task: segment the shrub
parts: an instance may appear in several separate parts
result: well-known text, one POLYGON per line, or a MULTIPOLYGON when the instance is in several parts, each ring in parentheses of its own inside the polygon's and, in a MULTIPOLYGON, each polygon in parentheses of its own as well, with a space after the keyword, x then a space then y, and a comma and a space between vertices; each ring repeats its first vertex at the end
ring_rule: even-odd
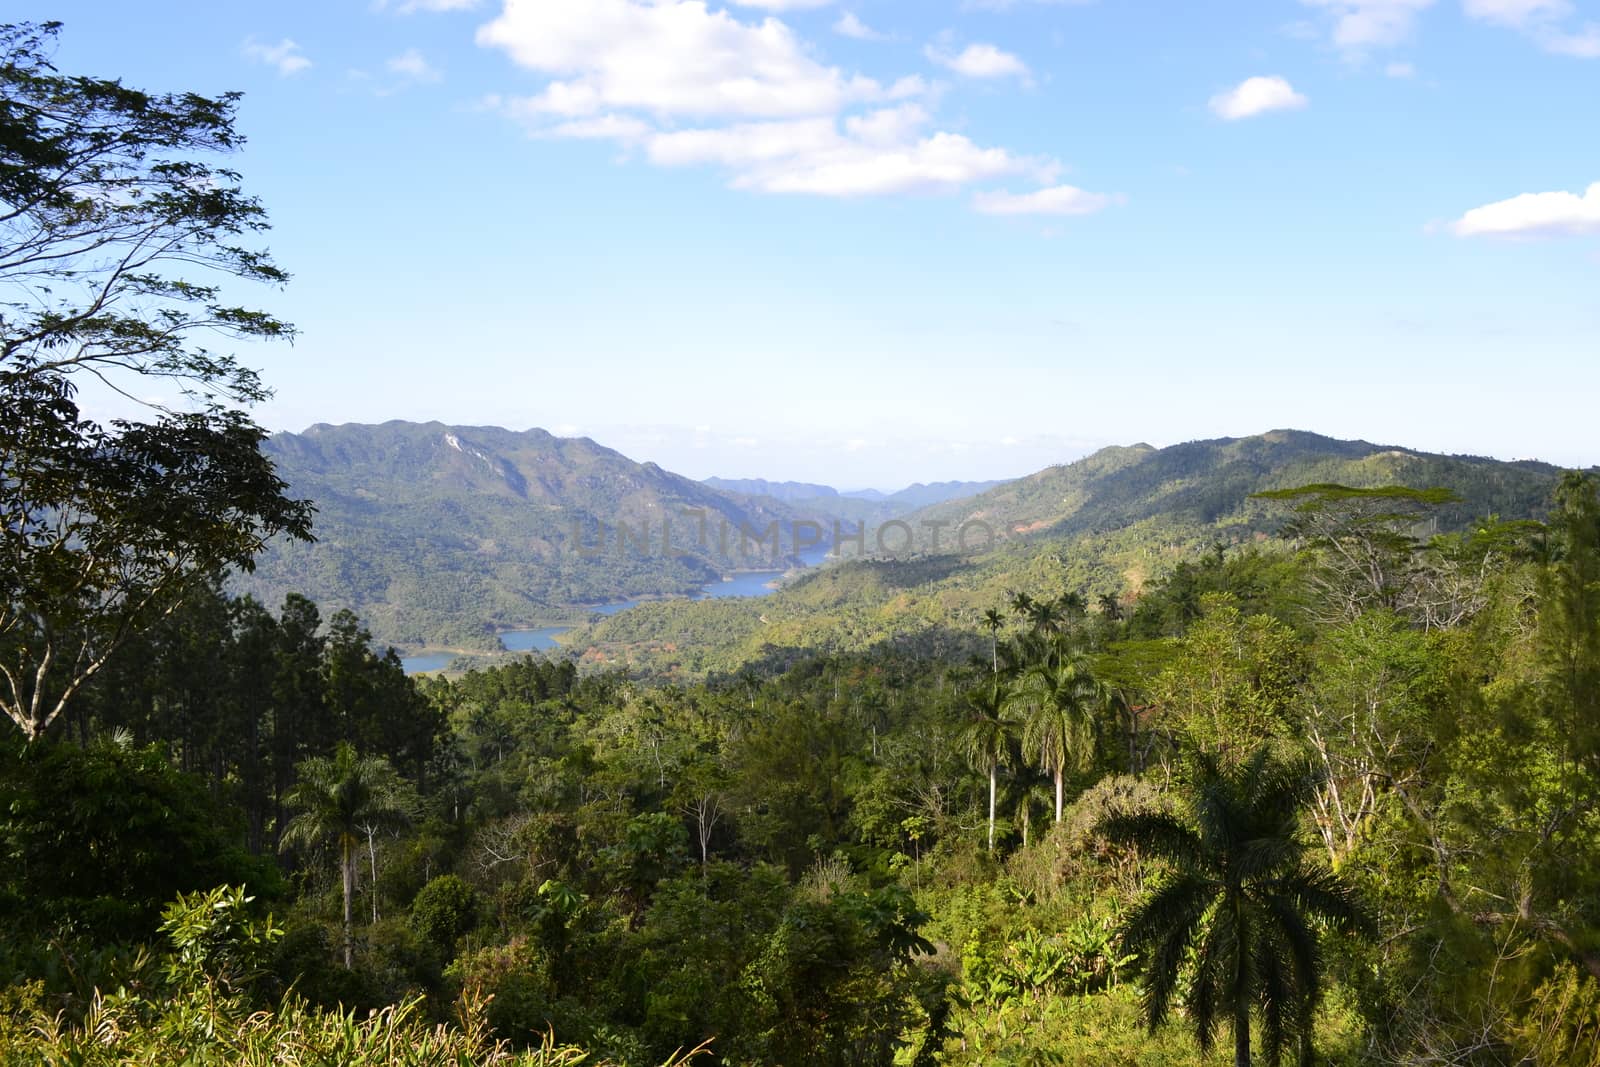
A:
POLYGON ((478 911, 476 893, 456 875, 444 875, 431 880, 418 892, 411 909, 412 926, 423 940, 439 949, 446 959, 454 958, 457 940, 476 924, 478 911))

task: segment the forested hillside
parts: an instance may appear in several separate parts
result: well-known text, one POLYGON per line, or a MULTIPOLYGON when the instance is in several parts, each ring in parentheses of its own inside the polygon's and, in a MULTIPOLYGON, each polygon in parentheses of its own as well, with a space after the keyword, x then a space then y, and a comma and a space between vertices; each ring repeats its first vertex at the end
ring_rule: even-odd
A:
POLYGON ((568 1062, 538 1048, 551 1032, 610 1063, 648 1067, 698 1045, 706 1062, 738 1064, 1224 1063, 1592 1062, 1600 1052, 1593 800, 1600 792, 1593 700, 1600 668, 1600 502, 1592 479, 1566 477, 1550 525, 1511 522, 1419 541, 1408 534, 1438 506, 1438 493, 1321 488, 1282 501, 1300 523, 1298 552, 1242 547, 1187 561, 1128 603, 1063 593, 1059 564, 967 619, 946 620, 946 641, 758 660, 712 682, 670 686, 545 658, 415 684, 344 615, 322 628, 312 604, 292 600, 279 615, 210 593, 147 634, 83 695, 53 742, 7 744, 0 767, 0 919, 14 994, 0 1020, 0 1046, 32 1058, 94 1063, 273 1047, 346 1048, 347 1063, 414 1063, 391 1050, 416 1045, 487 1064, 521 1047, 533 1063, 568 1062), (129 990, 94 1008, 92 989, 129 990))
POLYGON ((581 618, 583 605, 635 596, 683 594, 736 568, 771 563, 770 543, 741 554, 740 529, 759 533, 788 514, 779 504, 724 494, 646 463, 638 464, 587 439, 561 439, 544 432, 392 422, 377 426, 314 426, 303 434, 277 433, 264 446, 292 494, 316 503, 316 543, 273 542, 253 573, 236 579, 236 588, 273 604, 291 592, 304 593, 322 604, 356 611, 382 641, 406 647, 498 648, 494 630, 581 618), (672 533, 672 551, 663 548, 663 522, 672 533), (700 515, 684 515, 686 509, 705 515, 708 533, 701 539, 700 515), (719 532, 724 522, 730 531, 725 554, 719 532))
MULTIPOLYGON (((970 629, 979 613, 1017 588, 1046 589, 1052 597, 1072 592, 1130 607, 1146 585, 1222 546, 1259 545, 1268 569, 1287 552, 1268 541, 1291 517, 1287 506, 1255 495, 1294 486, 1327 482, 1363 487, 1403 485, 1441 487, 1455 496, 1420 519, 1419 534, 1458 532, 1485 518, 1520 519, 1543 516, 1560 471, 1549 464, 1434 455, 1288 430, 1260 436, 1188 443, 1157 450, 1145 445, 1104 449, 1084 459, 999 486, 978 496, 922 509, 900 520, 921 536, 917 551, 850 561, 801 577, 760 602, 674 602, 647 604, 572 633, 568 645, 596 662, 662 672, 677 677, 732 670, 748 660, 764 658, 785 662, 816 648, 856 652, 887 642, 933 649, 962 647, 950 627, 970 629), (966 551, 957 542, 964 523, 970 534, 966 551), (935 527, 941 551, 932 550, 935 527)), ((867 548, 875 551, 877 536, 868 533, 867 548)), ((904 544, 897 530, 888 547, 904 544)))

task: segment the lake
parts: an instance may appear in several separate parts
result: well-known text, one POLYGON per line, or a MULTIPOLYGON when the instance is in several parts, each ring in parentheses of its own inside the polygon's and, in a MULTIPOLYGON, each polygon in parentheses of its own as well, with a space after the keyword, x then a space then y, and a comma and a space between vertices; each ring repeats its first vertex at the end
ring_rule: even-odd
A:
MULTIPOLYGON (((773 592, 773 585, 788 572, 781 570, 740 573, 727 580, 708 583, 691 599, 711 599, 766 596, 773 592)), ((547 651, 559 647, 557 638, 572 627, 548 627, 538 629, 505 631, 499 634, 502 644, 510 652, 547 651)), ((430 653, 402 659, 402 664, 407 674, 442 670, 457 657, 455 652, 430 653)), ((635 598, 591 607, 592 614, 613 615, 644 601, 635 598)), ((827 546, 817 546, 800 553, 801 562, 808 568, 818 565, 826 558, 829 550, 827 546)))

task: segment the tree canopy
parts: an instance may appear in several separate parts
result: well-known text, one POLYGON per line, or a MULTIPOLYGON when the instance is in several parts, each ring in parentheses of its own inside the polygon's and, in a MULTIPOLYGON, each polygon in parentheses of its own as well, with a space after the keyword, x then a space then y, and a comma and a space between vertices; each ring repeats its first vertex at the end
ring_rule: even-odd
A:
POLYGON ((234 305, 224 295, 229 278, 280 284, 287 278, 266 252, 246 245, 267 226, 264 208, 241 190, 239 173, 207 161, 243 144, 233 125, 238 94, 146 93, 113 80, 58 74, 48 56, 59 24, 0 26, 0 505, 5 522, 0 552, 0 706, 30 740, 44 734, 125 639, 171 611, 188 593, 226 568, 248 570, 267 539, 280 534, 309 539, 311 505, 292 499, 259 447, 265 434, 241 408, 269 395, 256 372, 208 343, 292 336, 291 327, 267 313, 234 305), (87 385, 104 397, 121 397, 138 416, 99 423, 83 415, 78 396, 87 385))

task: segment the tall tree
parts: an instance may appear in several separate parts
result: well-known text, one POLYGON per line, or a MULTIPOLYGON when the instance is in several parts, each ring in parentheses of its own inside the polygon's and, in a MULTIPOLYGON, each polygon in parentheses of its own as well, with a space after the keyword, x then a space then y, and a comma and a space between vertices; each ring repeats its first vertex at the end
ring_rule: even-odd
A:
POLYGON ((340 743, 332 758, 318 757, 306 761, 299 767, 299 779, 287 798, 289 806, 298 811, 283 830, 280 848, 332 843, 338 851, 343 897, 343 957, 346 968, 353 964, 352 912, 360 844, 372 828, 409 822, 412 806, 407 788, 385 759, 360 756, 350 744, 340 743))
POLYGON ((990 608, 983 613, 981 623, 984 628, 989 631, 991 638, 992 668, 993 672, 997 677, 999 673, 998 640, 998 633, 1004 625, 1004 619, 998 610, 990 608))
POLYGON ((1143 1009, 1152 1032, 1165 1021, 1183 971, 1189 973, 1183 1001, 1201 1049, 1209 1052, 1220 1020, 1228 1019, 1235 1039, 1235 1067, 1248 1067, 1251 1060, 1251 1016, 1259 1015, 1267 1062, 1277 1064, 1287 1044, 1294 1040, 1302 1063, 1309 1062, 1312 1017, 1320 995, 1323 969, 1317 922, 1350 934, 1371 925, 1351 892, 1327 869, 1310 864, 1300 819, 1313 783, 1305 772, 1274 760, 1265 744, 1231 770, 1209 753, 1194 757, 1187 795, 1187 819, 1156 811, 1113 815, 1099 824, 1099 835, 1169 864, 1169 870, 1126 918, 1119 933, 1125 950, 1138 955, 1144 968, 1143 1009))
POLYGON ((1075 646, 1063 640, 1049 642, 1050 653, 1026 668, 1007 699, 1007 710, 1020 717, 1022 747, 1044 772, 1052 775, 1055 793, 1055 822, 1061 822, 1064 803, 1064 779, 1067 770, 1086 766, 1094 751, 1094 714, 1103 701, 1103 689, 1092 675, 1087 657, 1075 646))
POLYGON ((988 815, 987 846, 990 853, 994 850, 998 769, 1010 760, 1013 724, 1007 720, 1004 713, 1007 695, 997 680, 987 685, 975 688, 966 695, 966 719, 962 726, 961 739, 962 748, 975 769, 986 775, 988 780, 988 815))
POLYGON ((208 335, 227 340, 288 337, 292 329, 266 313, 228 304, 220 282, 235 278, 278 284, 287 279, 265 253, 240 243, 266 228, 264 210, 240 190, 237 173, 204 161, 243 143, 232 126, 238 95, 149 94, 110 80, 59 75, 47 56, 59 24, 0 26, 0 513, 0 706, 30 740, 43 735, 124 641, 174 610, 187 594, 225 568, 248 568, 267 539, 280 534, 309 539, 311 507, 285 498, 285 486, 258 448, 264 433, 240 409, 269 395, 254 371, 201 343, 208 335), (149 405, 150 420, 97 423, 83 417, 75 400, 79 381, 93 380, 132 398, 149 394, 152 378, 183 393, 185 410, 149 405))

